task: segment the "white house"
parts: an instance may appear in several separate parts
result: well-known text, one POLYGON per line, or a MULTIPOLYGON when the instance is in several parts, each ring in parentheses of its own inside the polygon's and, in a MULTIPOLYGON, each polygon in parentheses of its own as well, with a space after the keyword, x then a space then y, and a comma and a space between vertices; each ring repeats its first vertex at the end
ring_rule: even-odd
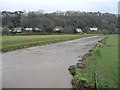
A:
POLYGON ((77 33, 78 32, 82 32, 81 28, 76 28, 77 33))
POLYGON ((19 28, 13 28, 15 29, 11 32, 15 32, 18 33, 22 32, 22 28, 18 27, 19 28))
POLYGON ((12 32, 12 30, 9 30, 9 32, 12 32))
POLYGON ((97 28, 90 28, 91 31, 97 31, 99 29, 97 28))
POLYGON ((63 29, 61 26, 58 26, 54 28, 54 31, 59 31, 63 29))
POLYGON ((41 31, 41 29, 37 28, 35 28, 35 31, 41 31))
POLYGON ((32 31, 34 29, 32 28, 26 28, 23 30, 28 31, 32 31))

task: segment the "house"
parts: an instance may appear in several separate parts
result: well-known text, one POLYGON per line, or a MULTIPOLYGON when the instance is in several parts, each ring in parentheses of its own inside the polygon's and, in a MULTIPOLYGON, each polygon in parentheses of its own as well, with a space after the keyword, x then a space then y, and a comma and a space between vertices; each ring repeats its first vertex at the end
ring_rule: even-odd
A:
POLYGON ((76 28, 76 31, 79 32, 77 33, 82 32, 81 28, 76 28))
POLYGON ((58 26, 54 28, 54 31, 59 31, 63 29, 61 26, 58 26))
POLYGON ((37 28, 35 28, 35 31, 41 31, 41 29, 37 28))
POLYGON ((21 33, 22 32, 22 28, 21 27, 17 27, 18 28, 14 28, 12 31, 12 32, 17 33, 21 33))
POLYGON ((99 29, 97 28, 90 28, 91 31, 97 31, 99 29))
POLYGON ((9 32, 12 32, 12 30, 9 30, 9 32))
POLYGON ((23 30, 28 31, 32 31, 34 29, 32 28, 28 28, 28 27, 23 30))

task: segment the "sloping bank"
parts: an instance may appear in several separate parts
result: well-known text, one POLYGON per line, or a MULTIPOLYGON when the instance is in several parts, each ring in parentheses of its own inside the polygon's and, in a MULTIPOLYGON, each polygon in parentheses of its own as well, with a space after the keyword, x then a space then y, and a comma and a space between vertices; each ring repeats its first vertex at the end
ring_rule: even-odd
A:
POLYGON ((6 36, 0 37, 0 39, 2 42, 2 44, 0 46, 0 50, 3 52, 11 51, 13 50, 26 48, 31 47, 37 46, 44 45, 52 43, 60 42, 65 41, 77 39, 91 36, 95 36, 97 34, 91 34, 81 35, 78 34, 74 35, 37 35, 23 36, 6 36))
POLYGON ((70 73, 73 75, 73 79, 71 83, 72 83, 74 89, 75 88, 118 88, 118 39, 118 35, 110 35, 99 41, 98 42, 96 46, 81 58, 79 60, 77 64, 75 65, 71 65, 69 68, 70 73))

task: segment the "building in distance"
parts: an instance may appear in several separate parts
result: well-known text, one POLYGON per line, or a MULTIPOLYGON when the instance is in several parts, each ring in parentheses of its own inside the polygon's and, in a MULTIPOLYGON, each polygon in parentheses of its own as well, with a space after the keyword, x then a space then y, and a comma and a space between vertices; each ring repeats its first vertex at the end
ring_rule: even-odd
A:
POLYGON ((81 28, 76 28, 76 32, 80 33, 81 32, 82 32, 81 28))
POLYGON ((92 31, 98 31, 98 28, 94 27, 89 29, 92 31))

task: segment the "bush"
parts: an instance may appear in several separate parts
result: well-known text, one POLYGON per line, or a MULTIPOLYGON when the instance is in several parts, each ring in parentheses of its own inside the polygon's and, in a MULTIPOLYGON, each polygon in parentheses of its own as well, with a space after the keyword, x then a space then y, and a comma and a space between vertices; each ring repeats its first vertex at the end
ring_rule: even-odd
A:
POLYGON ((10 32, 8 27, 3 27, 2 32, 3 35, 10 35, 12 33, 10 32))

